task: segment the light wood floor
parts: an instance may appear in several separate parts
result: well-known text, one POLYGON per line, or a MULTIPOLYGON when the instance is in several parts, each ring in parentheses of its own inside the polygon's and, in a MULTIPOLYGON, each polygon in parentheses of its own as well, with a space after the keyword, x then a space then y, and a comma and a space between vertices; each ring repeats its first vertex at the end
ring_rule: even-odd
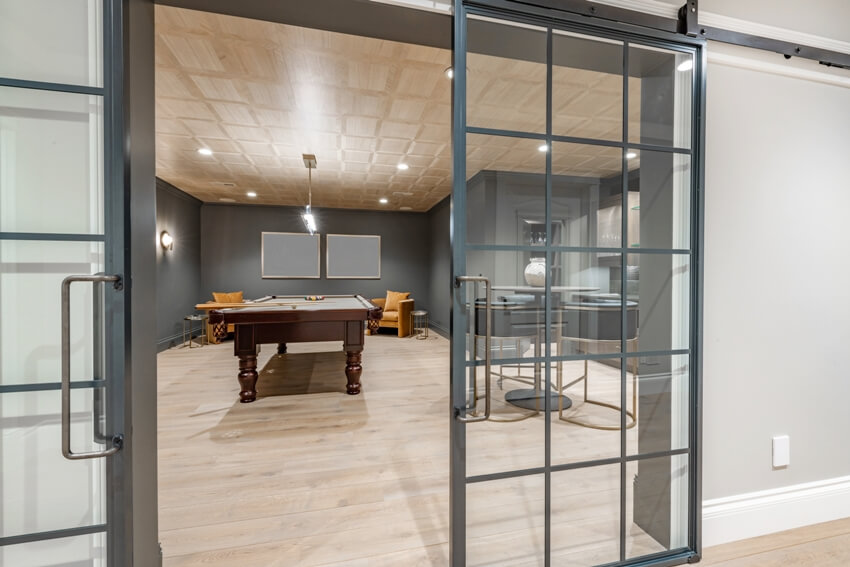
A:
MULTIPOLYGON (((160 533, 166 567, 207 566, 421 566, 448 566, 448 342, 434 335, 427 342, 382 335, 368 337, 363 359, 362 395, 344 395, 344 356, 333 343, 292 344, 284 357, 275 356, 273 345, 266 345, 259 358, 258 400, 250 404, 238 404, 237 362, 230 343, 193 349, 172 349, 159 355, 159 477, 160 533)), ((557 473, 552 480, 559 487, 552 502, 553 565, 593 565, 619 559, 619 469, 617 465, 557 473)), ((543 533, 543 486, 541 478, 527 477, 469 486, 469 563, 484 566, 537 566, 543 533)), ((819 544, 850 537, 850 525, 798 532, 797 539, 759 540, 707 550, 705 556, 708 565, 848 565, 850 561, 837 550, 819 544), (796 553, 818 559, 814 563, 782 561, 796 553)), ((538 417, 507 424, 476 424, 468 428, 469 475, 542 465, 544 421, 538 417)), ((613 456, 619 452, 619 431, 601 431, 564 423, 552 423, 553 447, 570 447, 568 451, 553 450, 553 463, 613 456)), ((627 496, 627 553, 630 558, 663 549, 631 521, 631 480, 627 496)), ((592 367, 597 394, 604 399, 615 396, 620 371, 596 364, 592 367)), ((508 419, 522 416, 511 406, 496 402, 493 415, 508 419)), ((580 406, 576 411, 601 422, 609 416, 580 406)), ((636 428, 626 435, 630 452, 636 448, 636 428)), ((568 377, 582 374, 576 362, 564 370, 568 377)), ((517 383, 506 379, 503 388, 512 390, 517 383)), ((629 480, 637 471, 629 467, 629 480)))
POLYGON ((767 567, 845 567, 850 565, 850 518, 834 521, 709 548, 704 551, 702 565, 714 567, 746 567, 750 566, 767 567))

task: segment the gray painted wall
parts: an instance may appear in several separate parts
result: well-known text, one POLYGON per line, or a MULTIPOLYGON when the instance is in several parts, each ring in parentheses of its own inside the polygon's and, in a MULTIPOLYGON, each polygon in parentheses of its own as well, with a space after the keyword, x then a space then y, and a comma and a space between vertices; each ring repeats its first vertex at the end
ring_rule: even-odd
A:
POLYGON ((247 299, 273 294, 343 294, 358 293, 366 297, 385 297, 387 290, 410 291, 417 308, 428 308, 430 273, 429 255, 430 243, 428 215, 424 213, 380 212, 325 209, 314 209, 321 238, 322 279, 261 279, 260 246, 261 232, 305 232, 300 207, 204 204, 201 208, 201 232, 203 245, 201 251, 201 285, 198 297, 200 302, 212 299, 211 292, 242 291, 247 299), (381 236, 381 279, 325 280, 325 233, 342 234, 377 234, 381 236))
POLYGON ((156 179, 156 237, 165 229, 174 237, 173 250, 165 250, 160 246, 156 245, 156 268, 157 298, 156 313, 157 349, 162 350, 178 344, 181 339, 183 317, 195 311, 194 305, 200 301, 201 275, 201 202, 162 180, 156 179))
POLYGON ((850 141, 850 89, 797 78, 710 63, 708 71, 706 162, 704 345, 704 496, 711 499, 850 475, 850 453, 847 449, 846 432, 850 430, 850 387, 843 355, 850 340, 850 309, 846 297, 850 282, 850 264, 847 260, 850 236, 847 226, 850 141), (771 437, 785 434, 791 437, 791 465, 781 469, 771 468, 771 437))
POLYGON ((429 322, 432 327, 443 335, 448 336, 450 328, 451 304, 451 249, 450 226, 451 202, 450 196, 434 206, 428 213, 428 219, 430 238, 429 264, 430 268, 429 281, 429 322))

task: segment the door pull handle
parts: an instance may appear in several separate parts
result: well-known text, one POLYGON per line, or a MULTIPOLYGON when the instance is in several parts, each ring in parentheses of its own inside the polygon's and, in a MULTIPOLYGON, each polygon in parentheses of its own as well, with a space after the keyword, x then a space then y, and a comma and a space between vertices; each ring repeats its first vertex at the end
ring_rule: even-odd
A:
POLYGON ((102 451, 75 453, 71 450, 71 414, 70 337, 70 292, 71 284, 75 282, 105 283, 110 281, 117 291, 123 288, 122 278, 117 275, 99 275, 75 275, 66 277, 62 282, 61 293, 61 419, 62 453, 64 457, 70 460, 78 460, 99 458, 113 455, 123 448, 123 436, 119 434, 112 437, 111 442, 112 446, 102 451))
MULTIPOLYGON (((491 319, 492 315, 491 294, 491 286, 489 278, 482 276, 457 276, 455 279, 455 287, 459 288, 463 282, 480 282, 485 284, 486 291, 485 298, 485 339, 484 343, 485 353, 485 406, 483 415, 471 416, 464 415, 468 408, 455 408, 455 418, 459 421, 466 423, 471 423, 485 421, 489 419, 491 411, 491 387, 490 383, 491 365, 491 341, 492 331, 491 319)), ((477 404, 477 399, 472 403, 477 404)))

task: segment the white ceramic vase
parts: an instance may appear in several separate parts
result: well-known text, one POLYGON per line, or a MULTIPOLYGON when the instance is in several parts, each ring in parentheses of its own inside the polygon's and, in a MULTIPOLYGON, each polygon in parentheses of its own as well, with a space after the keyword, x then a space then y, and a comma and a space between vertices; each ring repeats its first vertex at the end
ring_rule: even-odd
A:
POLYGON ((524 271, 525 282, 530 286, 537 287, 543 287, 545 284, 546 270, 545 257, 535 257, 530 260, 524 271))

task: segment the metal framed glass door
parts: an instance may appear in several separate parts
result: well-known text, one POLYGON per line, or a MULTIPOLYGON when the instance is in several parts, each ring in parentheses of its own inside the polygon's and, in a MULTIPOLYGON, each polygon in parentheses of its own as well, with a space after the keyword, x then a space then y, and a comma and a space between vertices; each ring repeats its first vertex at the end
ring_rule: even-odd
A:
POLYGON ((612 24, 600 28, 585 19, 553 19, 553 12, 501 1, 463 2, 454 2, 453 117, 454 177, 452 219, 453 266, 451 468, 451 554, 453 566, 677 564, 692 560, 699 550, 698 426, 700 255, 700 167, 703 55, 701 41, 612 24))
POLYGON ((125 209, 121 135, 121 83, 113 80, 121 56, 120 15, 113 0, 34 1, 0 0, 0 316, 0 565, 124 565, 124 496, 129 488, 124 471, 124 434, 125 294, 123 286, 125 209))

